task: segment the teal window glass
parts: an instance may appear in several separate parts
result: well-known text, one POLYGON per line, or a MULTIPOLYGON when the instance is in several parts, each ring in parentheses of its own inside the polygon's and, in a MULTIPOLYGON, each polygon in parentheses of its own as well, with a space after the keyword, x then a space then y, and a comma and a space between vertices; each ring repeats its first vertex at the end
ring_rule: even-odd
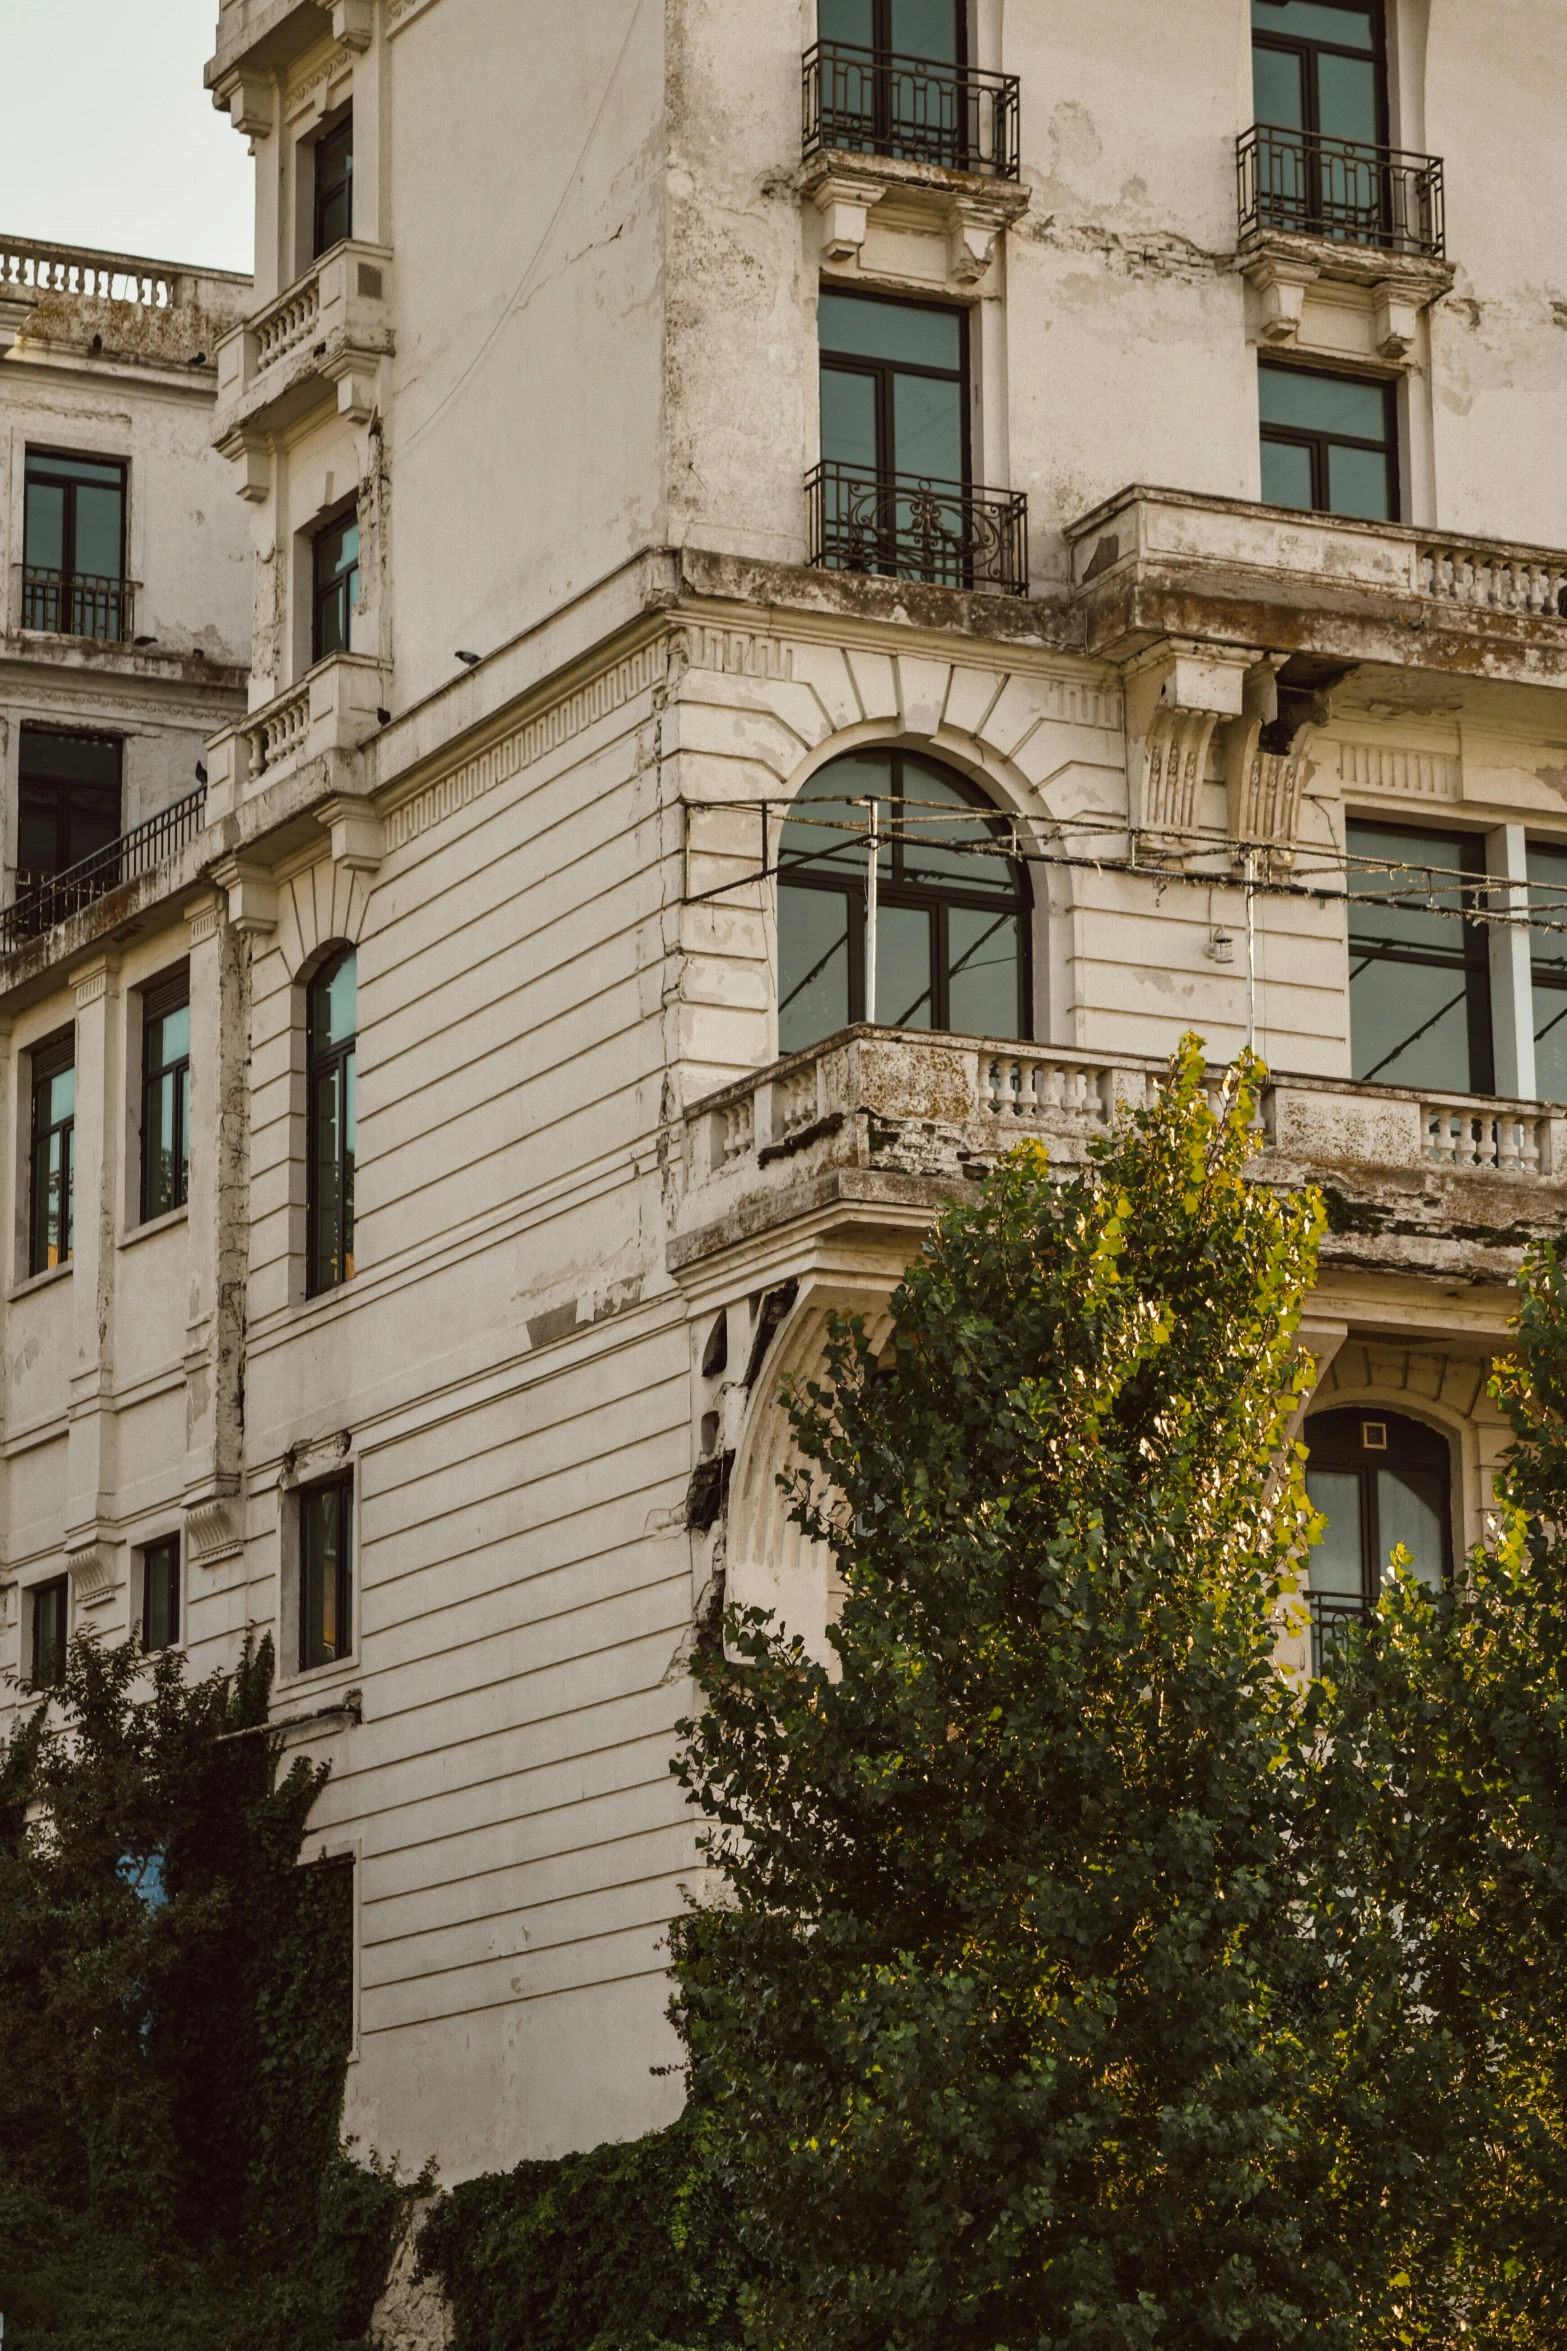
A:
POLYGON ((1527 873, 1534 926, 1530 931, 1536 1095, 1543 1101, 1567 1103, 1567 842, 1559 846, 1530 842, 1527 852, 1527 873))
POLYGON ((69 1263, 73 1248, 74 1189, 74 1037, 67 1035, 35 1049, 32 1055, 32 1120, 29 1266, 35 1275, 69 1263))
POLYGON ((312 1295, 340 1285, 354 1275, 357 1007, 356 957, 353 949, 343 949, 312 980, 307 995, 307 1288, 312 1295))
POLYGON ((1352 1061, 1355 1078, 1434 1091, 1488 1093, 1494 1087, 1489 958, 1484 928, 1467 917, 1475 901, 1467 881, 1483 879, 1483 847, 1478 837, 1350 822, 1346 848, 1363 869, 1349 873, 1349 967, 1352 1061), (1382 906, 1376 899, 1394 892, 1414 893, 1416 902, 1382 906))
POLYGON ((1368 520, 1397 519, 1396 435, 1392 387, 1377 381, 1264 363, 1258 369, 1262 491, 1266 502, 1368 520))

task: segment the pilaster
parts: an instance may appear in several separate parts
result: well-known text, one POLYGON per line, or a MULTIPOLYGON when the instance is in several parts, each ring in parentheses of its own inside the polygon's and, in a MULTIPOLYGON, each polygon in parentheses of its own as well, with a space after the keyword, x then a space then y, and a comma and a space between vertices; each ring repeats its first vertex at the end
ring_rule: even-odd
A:
POLYGON ((190 965, 191 1044, 189 1258, 189 1311, 185 1337, 186 1435, 184 1478, 187 1559, 197 1568, 231 1555, 241 1547, 242 1417, 244 1319, 248 1206, 250 943, 247 932, 228 919, 226 901, 214 894, 187 907, 190 965))
POLYGON ((115 1254, 122 1122, 118 1114, 124 1080, 117 951, 109 947, 73 969, 70 975, 75 997, 75 1095, 72 1320, 65 1547, 78 1603, 91 1609, 109 1601, 120 1581, 121 1553, 114 1527, 117 1504, 117 1419, 114 1397, 115 1254))
POLYGON ((1490 874, 1516 885, 1505 892, 1493 893, 1492 907, 1514 919, 1488 925, 1496 1088, 1499 1095, 1517 1100, 1534 1100, 1537 1093, 1530 939, 1526 919, 1528 908, 1526 835, 1523 825, 1503 825, 1487 835, 1487 866, 1490 874))

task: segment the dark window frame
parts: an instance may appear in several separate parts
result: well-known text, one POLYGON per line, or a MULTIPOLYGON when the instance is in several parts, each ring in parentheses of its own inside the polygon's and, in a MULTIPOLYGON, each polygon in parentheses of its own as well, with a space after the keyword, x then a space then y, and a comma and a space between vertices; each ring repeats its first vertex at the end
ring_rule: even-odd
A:
MULTIPOLYGON (((895 813, 891 838, 892 875, 878 880, 878 908, 911 908, 932 913, 933 929, 931 1034, 953 1034, 949 1021, 951 977, 948 910, 953 907, 1018 917, 1018 1043, 1032 1040, 1032 948, 1033 902, 1025 867, 1008 858, 1015 885, 1013 893, 963 891, 960 885, 911 882, 905 878, 904 830, 895 813)), ((868 868, 813 873, 807 860, 786 865, 781 848, 777 868, 779 889, 808 888, 848 898, 852 912, 848 924, 848 1004, 850 1025, 866 1021, 865 929, 852 910, 865 908, 868 868)), ((889 803, 895 812, 907 802, 902 781, 905 753, 900 747, 868 745, 863 752, 883 752, 889 760, 889 803)), ((945 762, 932 760, 970 798, 977 813, 1003 823, 1001 814, 970 781, 945 762)), ((813 785, 831 771, 831 761, 810 779, 813 785)))
MULTIPOLYGON (((297 1500, 297 1583, 299 1672, 305 1673, 344 1663, 355 1654, 353 1616, 354 1477, 350 1471, 301 1487, 297 1500), (328 1649, 321 1626, 312 1622, 312 1577, 318 1563, 312 1559, 312 1535, 317 1525, 315 1509, 327 1496, 336 1496, 339 1504, 339 1538, 331 1611, 342 1635, 336 1648, 328 1649)), ((319 1530, 324 1549, 325 1525, 319 1530)), ((320 1596, 326 1597, 323 1579, 320 1596)))
MULTIPOLYGON (((1311 36, 1274 33, 1252 23, 1252 46, 1291 54, 1304 59, 1306 69, 1302 76, 1304 123, 1302 127, 1307 136, 1320 138, 1320 93, 1316 60, 1324 54, 1364 61, 1367 53, 1364 49, 1311 36)), ((1389 145, 1389 82, 1385 8, 1382 0, 1352 0, 1356 10, 1373 16, 1374 60, 1377 99, 1377 145, 1389 145)), ((1321 0, 1324 5, 1336 5, 1338 0, 1321 0)), ((1290 126, 1268 126, 1287 130, 1290 126)))
MULTIPOLYGON (((871 51, 879 63, 898 57, 910 57, 919 62, 951 67, 960 72, 970 64, 969 45, 968 0, 954 0, 954 14, 956 22, 957 54, 954 59, 917 57, 913 52, 895 49, 892 37, 893 0, 870 0, 872 26, 871 51)), ((818 18, 818 38, 831 38, 821 35, 818 18)))
MULTIPOLYGON (((1264 370, 1310 377, 1323 381, 1369 386, 1381 393, 1386 421, 1386 441, 1379 443, 1349 434, 1317 432, 1310 429, 1259 422, 1259 442, 1307 448, 1312 460, 1312 505, 1309 510, 1280 509, 1287 512, 1307 511, 1333 516, 1334 511, 1328 504, 1329 486, 1328 453, 1334 446, 1369 451, 1383 455, 1387 461, 1391 511, 1386 520, 1398 524, 1403 510, 1402 465, 1396 382, 1339 369, 1294 366, 1271 359, 1259 359, 1259 377, 1264 370)), ((1343 516, 1340 520, 1367 520, 1363 517, 1343 516)))
POLYGON ((1360 1603, 1312 1608, 1313 1672, 1318 1672, 1332 1617, 1364 1619, 1377 1604, 1386 1568, 1386 1548, 1380 1540, 1377 1471, 1398 1469, 1442 1472, 1443 1579, 1450 1586, 1454 1573, 1452 1489, 1454 1468, 1452 1439, 1446 1432, 1403 1411, 1377 1403, 1329 1408, 1308 1417, 1301 1432, 1308 1451, 1307 1469, 1356 1473, 1361 1479, 1360 1515, 1362 1587, 1360 1603), (1381 1424, 1388 1440, 1384 1448, 1367 1448, 1361 1431, 1367 1423, 1381 1424))
POLYGON ((65 1654, 69 1638, 69 1576, 60 1575, 30 1587, 29 1598, 31 1611, 30 1644, 30 1686, 40 1690, 57 1688, 64 1678, 65 1654), (58 1603, 59 1638, 45 1646, 44 1625, 44 1603, 52 1613, 58 1603))
POLYGON ((357 548, 351 568, 335 570, 329 579, 322 580, 322 553, 327 544, 349 524, 358 522, 356 501, 314 532, 311 539, 311 666, 338 651, 347 651, 351 644, 352 618, 358 599, 360 560, 357 548), (327 647, 325 621, 329 609, 337 608, 341 640, 338 646, 327 647))
POLYGON ((879 291, 829 282, 822 291, 905 311, 935 312, 958 320, 959 362, 956 370, 889 359, 878 359, 837 352, 819 340, 819 373, 832 372, 870 376, 875 382, 876 475, 913 481, 928 478, 896 465, 893 379, 899 374, 958 384, 961 433, 961 488, 973 490, 971 337, 969 312, 966 306, 923 300, 909 300, 879 291))
MULTIPOLYGON (((1495 1093, 1495 1048, 1488 927, 1467 919, 1453 926, 1462 946, 1449 955, 1437 950, 1379 941, 1354 931, 1355 892, 1350 891, 1347 927, 1350 983, 1356 978, 1355 959, 1360 955, 1362 969, 1377 961, 1465 973, 1464 997, 1472 1082, 1469 1086, 1430 1090, 1487 1095, 1495 1093)), ((1346 845, 1349 829, 1390 831, 1437 845, 1450 855, 1431 861, 1435 870, 1461 873, 1466 880, 1452 886, 1463 892, 1472 875, 1477 899, 1494 879, 1486 871, 1484 835, 1391 822, 1384 814, 1370 819, 1349 815, 1346 821, 1346 845)), ((1376 1083, 1382 1063, 1355 1083, 1376 1083)), ((1398 1086, 1409 1082, 1394 1077, 1384 1081, 1398 1086)))
MULTIPOLYGON (((1535 930, 1531 932, 1530 980, 1532 1000, 1542 992, 1559 999, 1560 1005, 1544 1028, 1537 1025, 1540 1014, 1537 1000, 1531 1004, 1531 1021, 1536 1049, 1545 1037, 1567 1020, 1567 933, 1535 930)), ((1537 850, 1567 862, 1567 837, 1531 833, 1526 836, 1526 851, 1537 850)), ((1525 886, 1528 904, 1533 909, 1535 887, 1550 889, 1551 920, 1567 921, 1557 892, 1560 887, 1531 877, 1525 886)), ((1556 1097, 1544 1095, 1536 1068, 1536 1099, 1554 1101, 1556 1097)))
POLYGON ((353 111, 351 104, 339 119, 321 131, 313 143, 312 166, 312 260, 316 260, 353 235, 353 196, 354 134, 353 111), (342 196, 347 223, 339 236, 328 235, 326 224, 328 209, 342 196), (344 154, 344 167, 341 173, 328 181, 324 176, 323 165, 330 158, 334 160, 338 150, 344 154))
POLYGON ((47 1108, 48 1091, 55 1078, 75 1068, 75 1028, 41 1041, 30 1053, 31 1117, 28 1275, 40 1275, 70 1263, 74 1252, 75 1108, 67 1118, 40 1123, 40 1106, 47 1108), (61 1136, 61 1217, 64 1246, 59 1248, 53 1266, 49 1263, 48 1194, 52 1138, 61 1136))
POLYGON ((356 1084, 357 1014, 354 1035, 327 1045, 317 1043, 315 1010, 318 992, 327 990, 334 975, 350 959, 357 961, 357 949, 346 945, 323 960, 306 985, 307 1191, 307 1297, 324 1295, 345 1285, 354 1275, 354 1207, 355 1149, 349 1138, 349 1114, 356 1084), (334 1084, 334 1116, 339 1142, 336 1170, 341 1216, 341 1249, 335 1271, 323 1271, 326 1261, 322 1247, 322 1204, 318 1179, 319 1135, 318 1091, 325 1080, 334 1084))
POLYGON ((98 641, 118 642, 128 635, 127 563, 130 460, 95 452, 27 444, 24 450, 23 511, 24 627, 41 627, 44 633, 89 636, 98 641), (76 566, 77 494, 84 485, 73 476, 49 471, 49 460, 97 466, 118 473, 120 498, 118 563, 114 574, 79 573, 76 566), (65 492, 59 595, 53 627, 32 617, 37 592, 28 588, 28 574, 55 567, 38 565, 29 544, 29 490, 35 483, 65 492), (105 597, 104 618, 112 624, 99 631, 64 627, 65 620, 78 618, 73 590, 78 579, 100 583, 105 597))
POLYGON ((74 801, 75 792, 100 790, 107 796, 109 786, 92 786, 83 779, 65 779, 28 772, 30 746, 42 739, 91 743, 114 751, 115 838, 119 838, 124 828, 124 737, 89 730, 43 726, 28 721, 18 727, 18 805, 29 790, 47 786, 55 801, 55 863, 48 869, 21 867, 19 837, 19 888, 25 888, 69 870, 94 852, 84 849, 77 856, 71 840, 73 819, 79 812, 74 801))
POLYGON ((143 1649, 150 1654, 159 1649, 178 1645, 181 1637, 182 1605, 182 1564, 180 1536, 176 1532, 142 1546, 142 1601, 140 1634, 143 1649), (152 1636, 152 1578, 155 1561, 161 1567, 171 1570, 168 1587, 169 1606, 166 1638, 155 1641, 152 1636))
POLYGON ((190 1058, 188 1036, 185 1054, 152 1066, 153 1038, 161 1021, 181 1008, 188 1012, 191 998, 188 966, 142 991, 142 1109, 140 1184, 140 1221, 144 1223, 187 1205, 189 1186, 189 1134, 190 1058), (173 1081, 173 1196, 168 1200, 154 1205, 152 1138, 155 1131, 154 1096, 168 1079, 173 1081))

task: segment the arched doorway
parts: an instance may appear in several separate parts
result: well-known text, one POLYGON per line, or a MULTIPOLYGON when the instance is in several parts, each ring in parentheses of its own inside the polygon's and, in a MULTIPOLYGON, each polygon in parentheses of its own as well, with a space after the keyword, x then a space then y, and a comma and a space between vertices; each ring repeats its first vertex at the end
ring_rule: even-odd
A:
POLYGON ((882 1025, 946 1030, 1012 1040, 1029 1036, 1029 886, 1020 864, 1007 856, 1005 824, 967 781, 933 759, 893 749, 872 748, 848 754, 823 767, 804 785, 783 825, 779 851, 779 1051, 791 1053, 872 1014, 866 1002, 867 805, 876 801, 878 825, 877 998, 873 1015, 882 1025))
POLYGON ((1321 1673, 1323 1658, 1346 1624, 1363 1618, 1376 1603, 1391 1550, 1400 1543, 1411 1553, 1414 1574, 1432 1589, 1440 1588, 1451 1572, 1451 1454, 1448 1440, 1432 1426, 1375 1405, 1327 1411, 1309 1418, 1304 1433, 1309 1452, 1306 1482, 1312 1503, 1328 1519, 1324 1540, 1308 1556, 1313 1673, 1321 1673))

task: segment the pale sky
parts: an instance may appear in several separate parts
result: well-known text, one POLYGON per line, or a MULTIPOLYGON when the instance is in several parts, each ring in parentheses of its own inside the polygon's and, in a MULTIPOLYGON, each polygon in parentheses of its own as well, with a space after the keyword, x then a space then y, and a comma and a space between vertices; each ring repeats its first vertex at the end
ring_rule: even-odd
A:
POLYGON ((212 108, 201 70, 212 49, 219 0, 0 0, 0 69, 5 94, 0 119, 0 233, 113 250, 156 259, 249 271, 253 264, 253 172, 246 141, 212 108))

